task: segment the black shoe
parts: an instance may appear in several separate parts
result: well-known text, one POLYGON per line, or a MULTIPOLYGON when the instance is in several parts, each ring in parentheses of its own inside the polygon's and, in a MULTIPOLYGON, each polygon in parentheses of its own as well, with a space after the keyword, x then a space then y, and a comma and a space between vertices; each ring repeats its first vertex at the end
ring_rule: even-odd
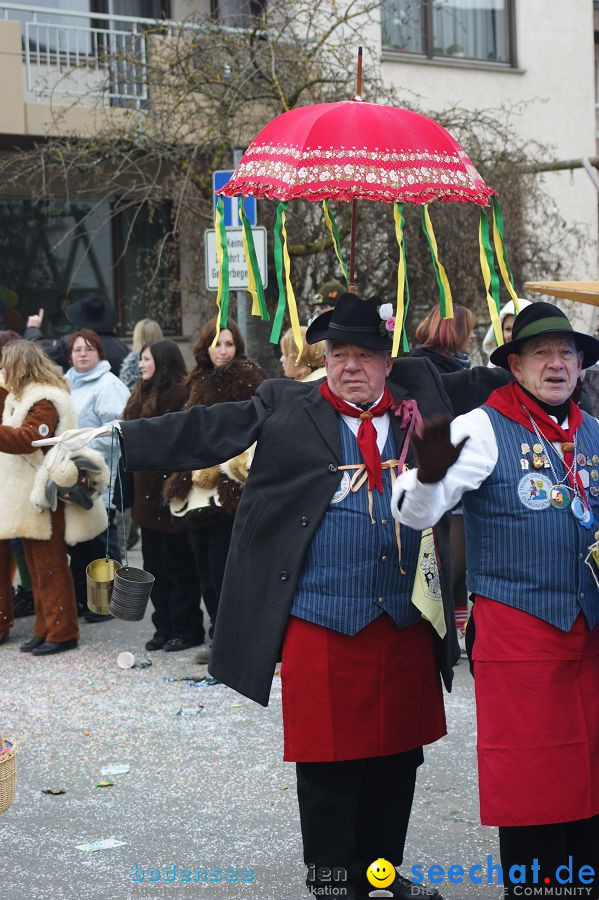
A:
POLYGON ((156 635, 148 641, 145 645, 145 649, 150 652, 155 651, 162 649, 167 642, 167 638, 160 635, 156 635))
POLYGON ((14 618, 26 617, 34 614, 34 608, 33 591, 24 589, 20 584, 14 592, 13 601, 13 614, 14 618))
POLYGON ((393 900, 444 900, 435 887, 428 887, 421 884, 417 884, 401 875, 396 869, 396 877, 392 884, 385 888, 392 894, 393 900))
POLYGON ((19 648, 21 652, 31 652, 45 643, 45 638, 35 636, 28 641, 22 644, 19 648))
POLYGON ((32 655, 41 656, 57 654, 73 649, 77 648, 78 644, 78 639, 72 639, 66 641, 54 643, 48 643, 44 642, 39 646, 31 651, 32 655))
POLYGON ((173 638, 165 642, 163 646, 164 651, 169 652, 176 652, 186 650, 191 648, 197 646, 196 642, 188 642, 180 638, 173 638))
POLYGON ((84 614, 84 618, 86 622, 91 623, 95 623, 111 621, 115 617, 109 614, 105 615, 98 614, 93 612, 88 609, 84 614))

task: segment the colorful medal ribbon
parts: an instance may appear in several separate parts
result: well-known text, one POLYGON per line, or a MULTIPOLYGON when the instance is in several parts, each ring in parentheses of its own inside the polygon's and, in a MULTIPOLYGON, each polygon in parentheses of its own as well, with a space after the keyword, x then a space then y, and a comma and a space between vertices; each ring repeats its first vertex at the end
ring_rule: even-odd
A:
POLYGON ((335 218, 329 200, 325 199, 323 202, 323 209, 325 221, 328 229, 330 233, 334 249, 346 282, 349 283, 349 272, 343 260, 341 252, 341 247, 339 233, 335 218))
POLYGON ((493 220, 493 240, 496 254, 503 280, 513 302, 515 309, 517 315, 520 311, 519 300, 514 287, 514 281, 513 276, 505 255, 504 236, 504 227, 502 211, 498 201, 494 194, 492 198, 493 220))
POLYGON ((499 280, 495 269, 493 252, 490 242, 488 221, 484 211, 481 207, 480 213, 479 236, 480 263, 485 285, 488 306, 496 342, 498 347, 504 344, 500 317, 500 291, 499 280))
POLYGON ((406 271, 404 241, 404 227, 405 221, 402 212, 402 205, 396 202, 393 207, 396 238, 399 250, 399 258, 397 276, 397 292, 395 318, 395 323, 393 332, 392 357, 397 357, 399 350, 400 338, 404 335, 404 346, 407 341, 405 335, 404 326, 406 310, 404 299, 406 284, 406 271))
POLYGON ((211 346, 215 347, 218 341, 221 328, 225 328, 228 320, 229 304, 229 264, 226 229, 224 222, 224 199, 219 195, 216 202, 215 221, 215 236, 219 275, 216 302, 218 311, 215 336, 211 346))
POLYGON ((437 244, 432 224, 428 210, 428 204, 424 204, 422 208, 422 228, 426 236, 429 245, 439 291, 439 302, 441 315, 443 319, 454 318, 452 297, 450 285, 444 268, 438 257, 438 251, 437 244))
POLYGON ((251 315, 260 316, 263 321, 270 321, 270 316, 266 304, 265 293, 256 253, 252 229, 244 209, 242 196, 240 203, 240 215, 242 223, 242 239, 245 257, 248 268, 248 291, 252 297, 252 304, 251 315))
POLYGON ((274 237, 274 253, 276 274, 279 291, 279 299, 271 333, 270 342, 275 344, 279 342, 282 328, 286 299, 289 313, 294 341, 298 349, 297 359, 299 362, 303 349, 303 342, 299 320, 296 301, 290 277, 290 260, 288 251, 286 230, 285 223, 287 202, 280 202, 277 208, 274 237))

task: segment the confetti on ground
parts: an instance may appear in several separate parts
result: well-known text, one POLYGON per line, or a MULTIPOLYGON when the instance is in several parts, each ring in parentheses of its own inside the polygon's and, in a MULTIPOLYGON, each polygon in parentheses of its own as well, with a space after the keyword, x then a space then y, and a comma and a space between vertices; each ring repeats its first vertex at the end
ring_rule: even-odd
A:
POLYGON ((177 716, 194 716, 199 714, 203 706, 197 707, 182 707, 174 714, 177 716))
POLYGON ((104 779, 97 782, 96 781, 95 788, 112 786, 115 784, 112 780, 108 779, 104 779))
POLYGON ((125 774, 130 771, 130 766, 127 764, 116 764, 107 766, 101 768, 101 775, 105 776, 108 775, 116 775, 125 774))
POLYGON ((114 848, 120 846, 124 846, 127 842, 119 841, 112 837, 111 838, 98 840, 92 842, 75 845, 76 848, 87 852, 94 852, 106 849, 114 848))

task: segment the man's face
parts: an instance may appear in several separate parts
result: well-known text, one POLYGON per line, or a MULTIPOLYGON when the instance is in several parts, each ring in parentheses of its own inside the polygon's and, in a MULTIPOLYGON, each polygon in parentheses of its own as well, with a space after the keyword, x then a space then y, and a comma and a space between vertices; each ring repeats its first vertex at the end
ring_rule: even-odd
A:
POLYGON ((520 354, 510 354, 507 359, 511 370, 519 384, 540 400, 551 405, 559 405, 565 402, 572 394, 582 367, 583 353, 577 352, 574 339, 567 335, 561 336, 557 335, 553 337, 543 337, 535 338, 525 343, 520 354))
POLYGON ((374 402, 383 392, 386 378, 392 367, 391 357, 386 353, 343 343, 332 342, 325 356, 325 365, 329 387, 334 394, 349 402, 357 405, 374 402))

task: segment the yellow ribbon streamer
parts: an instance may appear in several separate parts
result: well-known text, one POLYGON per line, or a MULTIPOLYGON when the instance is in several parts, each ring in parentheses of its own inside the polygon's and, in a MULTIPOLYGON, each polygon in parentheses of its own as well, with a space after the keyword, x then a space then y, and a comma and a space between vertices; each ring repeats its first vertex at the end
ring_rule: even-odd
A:
POLYGON ((340 265, 341 271, 345 274, 347 270, 340 252, 337 241, 335 238, 335 234, 332 221, 328 209, 326 200, 322 203, 325 221, 325 222, 330 233, 334 250, 340 265))
POLYGON ((283 257, 285 273, 287 302, 291 325, 294 341, 298 349, 298 353, 296 363, 300 360, 304 347, 299 319, 296 300, 290 277, 290 259, 288 251, 286 229, 285 225, 286 219, 286 213, 283 211, 281 221, 281 229, 283 248, 283 257))
POLYGON ((261 316, 256 283, 256 280, 251 262, 248 244, 245 230, 243 227, 241 231, 243 247, 246 263, 248 270, 248 285, 247 290, 252 297, 252 302, 251 315, 256 316, 261 316))
POLYGON ((424 204, 424 216, 425 224, 435 259, 438 270, 439 276, 445 292, 446 308, 446 313, 444 318, 449 319, 454 318, 452 294, 447 275, 443 265, 439 260, 437 243, 428 209, 428 204, 424 204))
POLYGON ((397 275, 397 292, 395 318, 395 325, 393 333, 393 340, 391 353, 392 357, 397 357, 399 350, 405 312, 404 294, 405 290, 405 256, 403 250, 403 222, 401 214, 395 203, 393 207, 394 212, 395 232, 399 250, 399 259, 397 275))
POLYGON ((505 259, 504 250, 496 219, 495 212, 493 212, 493 237, 494 247, 503 280, 507 290, 514 304, 516 314, 520 313, 519 299, 513 287, 509 276, 505 259))
POLYGON ((487 302, 496 342, 498 347, 504 345, 501 322, 495 301, 490 291, 491 279, 491 275, 483 242, 482 231, 482 224, 479 222, 479 252, 481 269, 485 285, 487 302))

